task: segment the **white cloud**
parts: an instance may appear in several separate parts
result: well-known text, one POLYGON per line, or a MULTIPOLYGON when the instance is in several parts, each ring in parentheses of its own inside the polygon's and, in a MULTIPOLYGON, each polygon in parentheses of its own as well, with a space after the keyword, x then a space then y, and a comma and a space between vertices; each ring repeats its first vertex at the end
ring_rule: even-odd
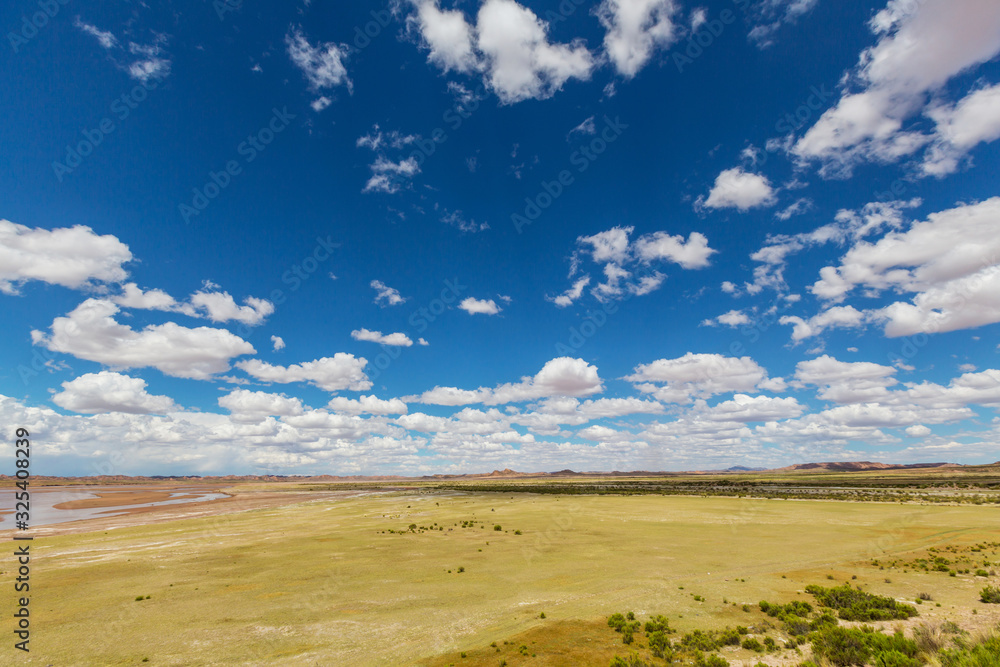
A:
POLYGON ((736 208, 742 212, 756 207, 769 206, 775 204, 775 192, 767 178, 761 175, 744 171, 741 167, 735 167, 723 171, 718 175, 707 199, 699 197, 696 203, 696 208, 703 206, 709 208, 736 208))
POLYGON ((390 346, 401 346, 408 347, 413 345, 412 341, 408 336, 403 333, 393 333, 385 335, 378 331, 372 331, 362 328, 363 329, 351 331, 351 336, 354 340, 373 342, 390 346))
POLYGON ((278 351, 284 349, 286 345, 282 338, 278 336, 273 335, 269 338, 272 342, 274 351, 278 351))
POLYGON ((588 80, 594 64, 593 58, 584 45, 576 43, 569 45, 549 43, 547 36, 548 24, 542 21, 530 10, 511 0, 486 0, 480 8, 477 19, 478 48, 482 54, 487 68, 489 85, 504 103, 513 103, 528 99, 544 99, 557 92, 569 78, 588 80))
POLYGON ((157 289, 143 290, 134 283, 128 283, 122 286, 122 292, 107 299, 113 303, 127 308, 156 310, 181 313, 190 317, 205 318, 215 322, 238 321, 251 326, 261 324, 266 317, 274 312, 274 305, 269 301, 253 297, 244 298, 244 306, 239 306, 228 292, 208 291, 219 287, 209 281, 205 281, 205 288, 193 294, 187 302, 179 302, 162 290, 157 289))
POLYGON ((692 413, 699 418, 713 421, 734 422, 746 423, 751 422, 765 422, 799 417, 805 412, 805 408, 794 398, 790 397, 784 398, 761 396, 751 396, 737 392, 731 400, 722 402, 709 408, 702 405, 696 406, 692 413))
POLYGON ((922 168, 926 175, 943 176, 958 170, 962 158, 979 143, 990 142, 1000 139, 1000 84, 973 91, 954 106, 943 105, 930 109, 927 114, 936 122, 935 140, 925 156, 922 168))
POLYGON ((559 307, 566 307, 570 305, 581 297, 584 289, 590 282, 590 275, 578 279, 574 282, 572 287, 562 294, 554 298, 546 297, 549 300, 555 303, 559 307))
POLYGON ((549 360, 535 376, 522 378, 521 382, 500 385, 492 389, 481 387, 476 390, 464 390, 452 387, 436 387, 416 397, 412 397, 412 402, 453 406, 480 403, 487 405, 498 405, 555 396, 581 397, 603 392, 603 385, 596 368, 583 360, 565 357, 549 360))
POLYGON ((828 355, 824 355, 815 359, 799 362, 796 367, 795 379, 791 385, 798 387, 813 385, 821 387, 818 397, 823 400, 828 400, 843 404, 868 402, 886 400, 889 396, 888 387, 898 384, 894 376, 898 372, 895 368, 868 362, 842 362, 828 355))
POLYGON ((321 96, 312 101, 309 106, 313 109, 313 111, 318 113, 322 111, 328 107, 332 103, 331 99, 325 96, 321 96))
POLYGON ((219 406, 230 411, 233 421, 247 423, 260 423, 270 416, 293 416, 303 414, 304 409, 300 399, 279 394, 237 389, 218 399, 219 406))
POLYGON ((780 220, 785 221, 794 216, 803 214, 813 208, 813 201, 807 198, 799 198, 784 209, 776 213, 775 217, 780 220))
MULTIPOLYGON (((599 301, 620 298, 627 294, 638 296, 650 293, 661 286, 667 276, 651 267, 653 261, 667 261, 678 264, 686 269, 704 268, 709 265, 708 258, 717 251, 709 247, 707 238, 699 232, 692 232, 686 242, 683 236, 672 236, 663 231, 643 235, 630 244, 629 237, 634 228, 617 226, 590 236, 582 236, 577 239, 578 248, 571 257, 570 278, 578 272, 582 257, 588 257, 596 263, 602 264, 606 282, 595 285, 591 292, 599 301)), ((577 300, 583 287, 589 284, 589 275, 576 280, 573 286, 562 295, 551 299, 557 306, 564 307, 577 300)))
POLYGON ((932 433, 931 429, 924 425, 916 425, 905 428, 906 434, 912 437, 926 437, 932 433))
MULTIPOLYGON (((238 306, 231 295, 226 292, 215 292, 199 291, 191 296, 189 303, 194 312, 200 314, 214 322, 238 321, 250 325, 260 324, 266 317, 274 312, 274 305, 268 301, 253 297, 244 298, 245 306, 238 306)), ((186 312, 183 307, 180 312, 186 312)))
POLYGON ((793 23, 800 17, 812 10, 819 0, 763 0, 758 2, 751 8, 750 19, 755 25, 748 34, 748 39, 762 49, 772 45, 774 41, 774 34, 784 25, 793 23))
POLYGON ((161 45, 166 38, 159 38, 153 44, 145 45, 130 42, 128 46, 130 55, 140 57, 128 66, 127 71, 132 78, 146 83, 151 79, 162 79, 169 75, 171 66, 171 61, 165 57, 161 45))
POLYGON ((130 368, 153 367, 168 375, 197 379, 207 379, 230 368, 229 360, 237 356, 256 353, 251 344, 225 330, 206 327, 184 328, 172 322, 147 326, 141 331, 136 331, 114 320, 119 310, 118 306, 108 300, 88 299, 66 316, 56 318, 51 325, 51 334, 47 335, 40 331, 32 331, 33 342, 55 352, 61 352, 116 368, 130 368))
POLYGON ((115 412, 138 414, 164 414, 178 410, 178 407, 170 397, 150 395, 146 390, 147 385, 144 380, 108 371, 103 371, 98 373, 89 373, 67 382, 62 383, 63 390, 52 397, 53 402, 63 408, 74 412, 89 414, 115 412))
POLYGON ((458 307, 471 315, 476 314, 496 315, 502 310, 493 299, 486 300, 482 300, 472 297, 468 297, 461 302, 458 307))
POLYGON ((876 295, 885 290, 916 293, 911 303, 898 301, 876 311, 869 311, 872 319, 884 322, 885 334, 891 337, 971 328, 1000 321, 1000 235, 996 235, 996 222, 1000 217, 1000 196, 975 204, 965 204, 929 215, 926 221, 915 222, 905 231, 892 231, 874 243, 859 241, 841 258, 839 267, 828 266, 821 269, 820 278, 809 290, 818 296, 831 301, 841 301, 857 286, 865 287, 867 295, 876 295))
POLYGON ((706 319, 701 323, 705 326, 713 326, 720 324, 733 328, 748 324, 752 321, 742 310, 731 310, 713 319, 706 319))
MULTIPOLYGON (((627 78, 635 76, 646 64, 657 49, 666 49, 676 40, 678 31, 673 19, 679 6, 672 0, 604 0, 595 12, 606 31, 604 39, 605 51, 618 72, 627 78)), ((701 10, 703 23, 705 10, 701 10)))
POLYGON ((480 64, 473 48, 473 31, 460 10, 443 10, 438 7, 437 0, 421 0, 413 2, 417 7, 417 15, 409 17, 408 23, 418 29, 429 52, 428 60, 445 71, 471 72, 479 68, 480 64))
POLYGON ((326 391, 335 392, 343 390, 360 391, 370 389, 372 384, 363 370, 368 360, 346 353, 337 353, 332 357, 326 357, 285 367, 269 364, 256 359, 240 361, 236 366, 253 377, 264 382, 281 383, 306 382, 326 391))
POLYGON ((388 305, 398 305, 403 303, 407 300, 400 295, 399 291, 394 288, 389 287, 379 280, 372 280, 369 286, 378 292, 374 301, 376 304, 383 305, 383 302, 388 305))
POLYGON ((567 135, 567 140, 575 134, 590 135, 596 134, 596 130, 595 117, 592 115, 570 130, 567 135))
POLYGON ((785 384, 779 379, 769 380, 766 371, 749 357, 736 358, 713 354, 697 354, 689 352, 682 357, 673 359, 660 359, 650 363, 637 366, 633 374, 622 378, 636 385, 637 389, 665 402, 687 404, 694 398, 707 398, 714 395, 735 392, 749 393, 765 387, 773 391, 783 390, 785 384))
POLYGON ((463 72, 481 71, 486 83, 506 105, 528 99, 546 99, 556 92, 571 78, 588 80, 594 64, 593 55, 581 44, 553 44, 548 41, 548 23, 541 20, 530 10, 512 0, 485 0, 480 7, 474 29, 459 10, 441 10, 434 0, 416 0, 417 15, 408 19, 409 24, 418 30, 429 52, 429 60, 442 69, 463 72))
POLYGON ((593 261, 599 263, 606 263, 610 262, 621 264, 625 259, 629 251, 629 236, 635 227, 617 227, 589 236, 578 237, 577 241, 578 245, 590 246, 589 252, 593 261))
MULTIPOLYGON (((830 243, 842 244, 849 240, 857 240, 887 228, 891 229, 900 228, 904 224, 903 209, 916 207, 922 203, 919 198, 906 201, 872 202, 867 204, 859 211, 843 209, 836 214, 834 223, 824 225, 811 231, 792 235, 769 235, 764 246, 751 255, 751 259, 761 264, 754 271, 754 281, 745 285, 746 291, 754 295, 766 288, 782 291, 787 287, 784 278, 784 272, 789 256, 809 248, 830 243)), ((737 291, 734 285, 730 293, 737 291)))
POLYGON ((312 90, 317 91, 326 88, 331 88, 344 84, 351 90, 352 84, 343 61, 347 54, 347 47, 329 42, 319 42, 315 47, 309 43, 300 27, 292 27, 286 35, 285 40, 288 54, 292 61, 304 74, 312 90))
POLYGON ((664 232, 656 232, 639 237, 636 241, 634 248, 636 256, 646 262, 661 260, 669 261, 677 264, 686 269, 698 269, 710 266, 709 258, 718 251, 709 247, 707 238, 699 232, 691 232, 686 242, 681 235, 672 236, 664 232))
POLYGON ((838 306, 830 308, 807 320, 797 316, 784 316, 779 319, 779 324, 793 324, 792 340, 797 342, 818 335, 829 328, 862 328, 867 320, 865 314, 851 306, 838 306))
POLYGON ((349 399, 345 397, 334 397, 329 403, 327 407, 334 412, 350 414, 361 414, 365 413, 379 415, 406 414, 408 410, 406 403, 397 398, 387 400, 379 399, 373 395, 366 396, 362 395, 357 399, 349 399))
POLYGON ((78 16, 74 22, 74 26, 86 33, 96 38, 101 46, 106 49, 110 49, 118 45, 118 41, 110 31, 103 31, 92 25, 82 22, 78 16))
POLYGON ((401 186, 409 181, 414 176, 420 172, 420 168, 415 157, 410 157, 396 161, 392 161, 381 155, 370 166, 372 174, 362 191, 367 192, 381 192, 391 194, 398 192, 401 186))
POLYGON ((845 80, 845 91, 836 106, 828 110, 792 147, 791 152, 804 161, 820 161, 823 174, 848 175, 855 164, 862 161, 892 162, 913 154, 930 140, 929 136, 904 127, 904 121, 918 114, 926 105, 926 93, 939 91, 953 77, 993 58, 1000 49, 1000 5, 992 0, 893 0, 870 21, 872 31, 880 36, 877 44, 861 52, 857 66, 845 80), (855 82, 858 93, 847 90, 855 82))
POLYGON ((18 286, 31 279, 75 289, 94 287, 94 282, 113 283, 124 281, 128 274, 121 266, 133 258, 128 247, 112 235, 98 236, 90 227, 78 226, 48 230, 16 224, 6 220, 0 220, 0 292, 16 295, 18 286))

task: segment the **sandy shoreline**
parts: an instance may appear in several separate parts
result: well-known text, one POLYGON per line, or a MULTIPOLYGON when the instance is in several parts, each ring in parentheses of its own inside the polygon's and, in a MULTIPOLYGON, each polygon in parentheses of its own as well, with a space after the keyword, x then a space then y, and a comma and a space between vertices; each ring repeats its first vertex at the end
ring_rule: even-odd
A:
MULTIPOLYGON (((58 509, 77 509, 113 506, 113 516, 98 517, 34 527, 26 534, 36 537, 40 537, 112 530, 119 528, 157 523, 188 518, 214 516, 289 505, 312 501, 370 493, 366 491, 278 492, 260 491, 234 493, 234 488, 215 485, 196 486, 190 483, 159 486, 125 486, 119 491, 110 486, 88 491, 100 497, 66 502, 58 505, 58 509), (170 499, 170 493, 187 492, 188 496, 211 493, 230 493, 229 497, 200 501, 196 500, 177 504, 128 508, 121 505, 155 502, 170 499)), ((25 535, 24 531, 9 530, 0 531, 0 539, 8 539, 13 534, 25 535)), ((38 489, 32 493, 65 490, 66 486, 38 489)))

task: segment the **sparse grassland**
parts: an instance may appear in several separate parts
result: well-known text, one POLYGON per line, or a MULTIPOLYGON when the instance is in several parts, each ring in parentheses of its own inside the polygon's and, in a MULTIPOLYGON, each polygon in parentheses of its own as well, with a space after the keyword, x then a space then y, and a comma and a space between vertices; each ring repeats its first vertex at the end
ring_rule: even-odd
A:
MULTIPOLYGON (((953 621, 963 628, 990 627, 1000 621, 1000 606, 979 600, 984 586, 997 586, 997 577, 975 573, 998 561, 1000 518, 992 506, 882 503, 645 495, 621 496, 449 491, 424 489, 323 499, 275 508, 40 539, 32 545, 32 649, 23 664, 93 665, 146 663, 152 665, 499 665, 607 665, 633 651, 654 660, 653 649, 699 632, 737 640, 715 650, 732 663, 797 664, 809 656, 796 651, 794 624, 807 603, 821 611, 806 585, 843 586, 917 607, 920 617, 880 624, 887 629, 953 621), (969 557, 954 574, 908 565, 939 556, 969 557), (638 623, 628 645, 607 619, 616 611, 638 623), (781 607, 773 616, 759 606, 762 600, 781 607)), ((0 597, 0 613, 10 619, 12 595, 0 597)), ((0 586, 10 591, 13 573, 4 566, 0 586)))

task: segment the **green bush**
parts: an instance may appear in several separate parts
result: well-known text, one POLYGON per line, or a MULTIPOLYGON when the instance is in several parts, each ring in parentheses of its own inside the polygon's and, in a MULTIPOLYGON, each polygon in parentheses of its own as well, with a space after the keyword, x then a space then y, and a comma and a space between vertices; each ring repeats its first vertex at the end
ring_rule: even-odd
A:
POLYGON ((958 648, 941 650, 938 656, 942 667, 1000 667, 1000 636, 995 636, 978 645, 969 645, 963 640, 956 641, 958 648))
POLYGON ((813 585, 806 586, 806 591, 813 595, 822 606, 838 610, 840 619, 852 621, 872 621, 903 620, 917 615, 916 608, 911 605, 899 603, 888 597, 875 595, 854 589, 845 584, 839 587, 829 588, 813 585))
POLYGON ((988 586, 983 588, 980 594, 981 596, 981 601, 985 603, 991 603, 995 604, 1000 603, 1000 588, 991 586, 988 586))
POLYGON ((669 633, 673 631, 670 628, 668 619, 662 615, 657 615, 652 617, 646 623, 644 628, 646 633, 660 632, 669 633))
POLYGON ((720 656, 712 654, 707 657, 699 655, 694 662, 695 667, 729 667, 729 662, 720 656))
POLYGON ((681 645, 687 649, 708 652, 716 650, 718 645, 713 637, 699 629, 697 629, 692 632, 685 635, 681 639, 681 645))
POLYGON ((660 658, 665 658, 669 660, 671 657, 670 645, 666 633, 662 630, 656 630, 650 633, 647 629, 647 638, 649 647, 654 656, 660 658))
POLYGON ((919 650, 915 641, 906 638, 901 631, 889 636, 868 626, 857 628, 846 628, 837 626, 824 629, 813 639, 813 650, 816 657, 825 658, 838 667, 871 664, 877 667, 920 667, 923 663, 917 657, 919 650))
POLYGON ((763 652, 764 648, 762 644, 755 638, 748 638, 743 640, 742 644, 742 648, 753 651, 758 652, 763 652))

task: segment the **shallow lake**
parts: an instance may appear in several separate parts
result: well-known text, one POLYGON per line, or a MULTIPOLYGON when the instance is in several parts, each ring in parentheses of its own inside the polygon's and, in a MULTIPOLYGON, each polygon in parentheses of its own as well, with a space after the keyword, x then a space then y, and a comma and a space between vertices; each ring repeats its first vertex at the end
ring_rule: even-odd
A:
MULTIPOLYGON (((198 488, 173 488, 166 490, 171 494, 168 499, 153 502, 78 509, 58 509, 54 507, 63 503, 98 498, 97 493, 141 490, 120 487, 68 487, 37 489, 30 489, 30 526, 50 525, 93 518, 121 515, 132 509, 206 501, 227 497, 227 494, 206 491, 198 488)), ((0 494, 0 511, 14 510, 16 489, 1 489, 0 494)), ((0 530, 15 529, 15 513, 0 515, 0 530)))

